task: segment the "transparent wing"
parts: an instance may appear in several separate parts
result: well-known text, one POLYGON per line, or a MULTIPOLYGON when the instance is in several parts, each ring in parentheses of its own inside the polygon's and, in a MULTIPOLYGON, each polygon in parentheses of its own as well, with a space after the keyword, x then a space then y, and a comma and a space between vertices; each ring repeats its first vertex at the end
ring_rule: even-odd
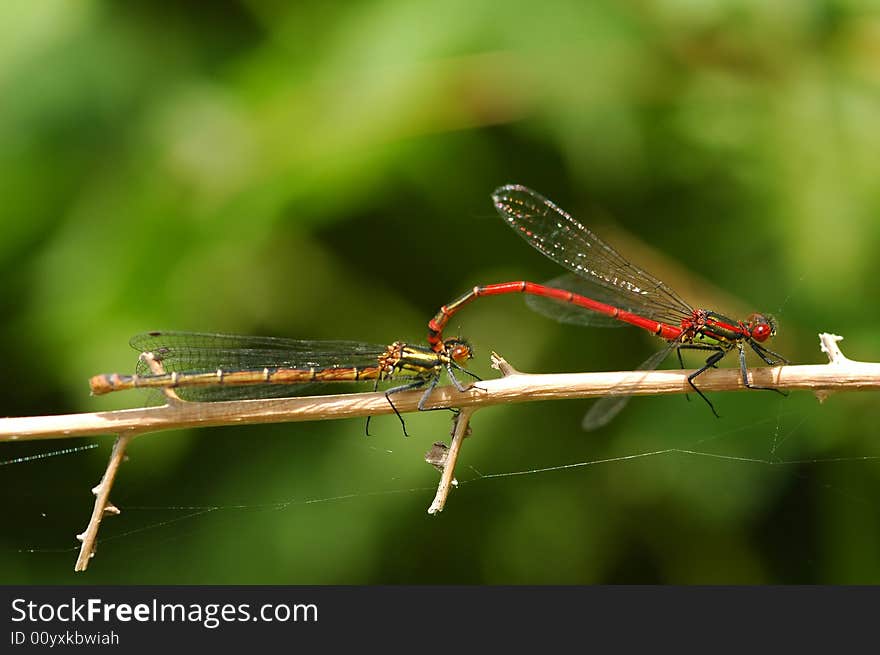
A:
MULTIPOLYGON (((224 371, 256 370, 282 368, 320 369, 376 366, 379 355, 386 350, 386 346, 350 341, 331 341, 299 340, 270 337, 167 331, 140 334, 129 340, 132 347, 140 353, 151 353, 166 372, 195 373, 213 372, 220 368, 224 371)), ((212 385, 176 388, 175 393, 185 401, 212 401, 296 396, 335 388, 338 384, 320 383, 291 384, 212 385)), ((135 372, 140 376, 148 376, 155 373, 144 359, 139 358, 135 372)), ((150 391, 150 402, 161 402, 163 398, 160 392, 150 391)), ((375 380, 356 383, 368 387, 375 385, 375 380)), ((406 376, 397 375, 396 380, 407 380, 406 376)), ((351 382, 338 383, 349 387, 351 382)))
POLYGON ((543 196, 521 185, 508 185, 496 189, 492 196, 496 209, 508 225, 531 245, 550 259, 567 269, 589 286, 582 295, 595 297, 597 287, 605 290, 606 303, 616 306, 625 306, 647 318, 676 325, 693 312, 691 306, 669 287, 655 277, 631 264, 614 249, 581 223, 543 196))
MULTIPOLYGON (((630 399, 631 395, 613 395, 613 389, 611 394, 596 401, 584 417, 582 424, 583 429, 589 431, 597 429, 606 425, 623 409, 630 399)), ((678 343, 672 342, 666 347, 654 354, 641 364, 636 370, 641 371, 651 371, 657 368, 660 364, 676 347, 678 343)))
POLYGON ((151 332, 135 336, 130 341, 131 346, 140 353, 149 352, 160 361, 167 372, 209 372, 222 368, 226 370, 248 370, 268 367, 305 368, 358 367, 376 365, 378 356, 386 350, 386 346, 349 341, 333 341, 299 340, 269 337, 169 331, 171 332, 151 332))

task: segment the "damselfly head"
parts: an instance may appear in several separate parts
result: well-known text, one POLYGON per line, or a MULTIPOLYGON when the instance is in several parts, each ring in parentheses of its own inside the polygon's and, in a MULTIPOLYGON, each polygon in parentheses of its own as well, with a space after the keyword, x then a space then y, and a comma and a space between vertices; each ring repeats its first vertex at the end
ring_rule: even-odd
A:
POLYGON ((468 360, 473 358, 473 350, 469 343, 462 339, 458 338, 451 338, 444 341, 444 351, 448 357, 458 364, 463 364, 468 360))
POLYGON ((748 320, 748 330, 752 339, 758 342, 763 342, 776 335, 776 321, 772 316, 764 314, 755 313, 750 316, 748 320))

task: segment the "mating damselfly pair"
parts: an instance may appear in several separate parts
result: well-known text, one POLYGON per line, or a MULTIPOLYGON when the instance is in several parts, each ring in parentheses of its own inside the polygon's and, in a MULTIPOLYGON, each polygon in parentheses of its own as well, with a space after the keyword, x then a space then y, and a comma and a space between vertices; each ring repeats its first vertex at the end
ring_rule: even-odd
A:
MULTIPOLYGON (((531 308, 562 322, 605 327, 635 325, 665 340, 668 345, 646 360, 638 370, 653 370, 674 350, 683 368, 681 350, 708 351, 704 365, 687 377, 688 384, 718 416, 712 403, 696 385, 696 379, 736 349, 743 383, 747 388, 779 390, 750 383, 745 350, 746 344, 769 366, 788 361, 762 345, 777 333, 774 318, 756 312, 740 322, 713 311, 692 307, 665 283, 634 265, 576 219, 540 194, 517 184, 498 188, 492 196, 496 210, 509 226, 535 248, 570 272, 543 285, 521 280, 478 286, 441 308, 429 323, 428 347, 395 342, 387 347, 348 341, 304 341, 278 338, 178 332, 152 332, 133 338, 132 346, 143 353, 136 375, 101 375, 91 378, 92 393, 99 394, 123 389, 164 387, 185 390, 184 399, 205 401, 225 399, 295 395, 302 385, 319 382, 358 381, 401 382, 384 393, 399 418, 391 396, 406 389, 426 389, 418 406, 422 410, 444 369, 458 390, 466 389, 455 374, 474 353, 463 339, 443 339, 442 332, 452 316, 476 298, 513 293, 527 294, 531 308), (150 358, 162 367, 162 373, 149 368, 150 358)), ((604 425, 619 412, 628 398, 609 396, 594 404, 583 424, 590 429, 604 425)))

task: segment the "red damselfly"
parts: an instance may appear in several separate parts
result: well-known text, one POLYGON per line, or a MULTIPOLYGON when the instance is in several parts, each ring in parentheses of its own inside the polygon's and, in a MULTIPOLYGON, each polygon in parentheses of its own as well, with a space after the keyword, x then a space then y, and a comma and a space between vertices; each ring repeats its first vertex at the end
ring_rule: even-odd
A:
MULTIPOLYGON (((444 345, 442 333, 450 318, 464 306, 478 297, 516 293, 526 294, 533 309, 564 322, 607 327, 629 324, 642 328, 666 340, 669 346, 642 363, 640 370, 653 370, 674 349, 682 366, 681 349, 711 351, 703 366, 688 376, 690 387, 707 403, 714 414, 718 415, 712 403, 695 384, 695 379, 734 349, 738 349, 741 374, 745 386, 754 389, 768 389, 785 394, 778 389, 751 384, 748 377, 744 344, 748 344, 769 366, 788 362, 783 357, 761 345, 777 333, 775 320, 770 315, 754 313, 744 321, 735 320, 713 311, 694 308, 663 282, 630 263, 613 248, 577 220, 543 196, 521 185, 509 185, 498 188, 492 195, 495 207, 507 224, 536 249, 571 272, 544 284, 520 281, 478 286, 441 308, 429 323, 429 342, 435 351, 442 352, 444 345)), ((624 406, 627 397, 609 397, 596 403, 584 419, 584 426, 589 429, 604 425, 624 406)))
POLYGON ((466 389, 453 373, 458 370, 473 376, 462 365, 473 356, 472 348, 462 339, 446 339, 432 349, 395 342, 387 346, 348 341, 312 341, 270 337, 167 331, 145 333, 131 338, 130 345, 141 353, 135 375, 99 374, 90 379, 91 392, 96 395, 127 389, 174 389, 181 399, 189 401, 210 401, 291 396, 302 392, 306 385, 316 383, 373 382, 376 390, 381 382, 400 381, 404 383, 386 390, 385 396, 407 433, 403 419, 391 399, 391 395, 402 391, 425 388, 418 406, 421 411, 445 369, 458 390, 466 389), (163 372, 157 373, 151 366, 151 362, 157 363, 163 372))

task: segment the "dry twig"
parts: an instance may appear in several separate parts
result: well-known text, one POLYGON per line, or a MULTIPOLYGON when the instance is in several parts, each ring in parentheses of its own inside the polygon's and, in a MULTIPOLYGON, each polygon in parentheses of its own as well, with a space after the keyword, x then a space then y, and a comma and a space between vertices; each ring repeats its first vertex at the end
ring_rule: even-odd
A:
MULTIPOLYGON (((114 435, 118 438, 101 483, 95 488, 96 502, 88 528, 80 537, 83 543, 76 570, 84 570, 93 553, 99 525, 102 517, 119 511, 110 503, 109 493, 127 445, 134 436, 163 430, 196 427, 350 418, 392 413, 383 393, 365 393, 325 396, 201 403, 180 401, 172 392, 164 406, 138 409, 64 415, 11 418, 0 419, 0 442, 66 438, 97 435, 114 435)), ((611 392, 618 395, 650 395, 689 392, 688 371, 674 370, 535 375, 520 373, 493 352, 493 365, 503 373, 503 377, 479 382, 463 393, 450 386, 436 389, 426 405, 427 409, 456 407, 461 410, 452 443, 442 464, 443 473, 436 497, 429 510, 432 514, 441 511, 454 478, 454 466, 471 417, 476 410, 484 406, 542 400, 601 397, 611 392)), ((753 384, 787 390, 800 389, 812 391, 822 402, 832 391, 880 390, 880 364, 848 360, 841 352, 837 343, 842 338, 828 334, 820 334, 821 349, 829 356, 829 364, 751 369, 749 373, 753 384)), ((745 389, 738 368, 708 370, 700 378, 700 388, 704 393, 745 389)), ((416 411, 422 391, 395 394, 395 405, 401 413, 416 411)))
POLYGON ((455 419, 452 440, 444 458, 441 477, 435 497, 428 510, 429 514, 434 515, 442 511, 451 488, 457 484, 454 477, 454 472, 463 440, 470 434, 470 419, 475 410, 474 408, 465 408, 458 413, 455 419))

